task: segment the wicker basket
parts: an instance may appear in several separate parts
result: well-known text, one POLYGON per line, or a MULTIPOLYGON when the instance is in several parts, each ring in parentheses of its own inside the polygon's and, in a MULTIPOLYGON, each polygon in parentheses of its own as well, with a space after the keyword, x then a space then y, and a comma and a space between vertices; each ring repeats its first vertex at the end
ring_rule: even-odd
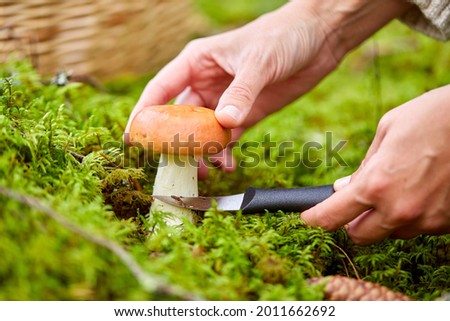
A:
POLYGON ((21 56, 29 56, 42 74, 52 74, 62 69, 71 70, 78 74, 86 74, 102 78, 123 73, 141 73, 154 71, 175 56, 192 36, 204 31, 207 23, 195 12, 192 0, 29 0, 0 0, 0 63, 4 62, 13 53, 19 52, 21 56))

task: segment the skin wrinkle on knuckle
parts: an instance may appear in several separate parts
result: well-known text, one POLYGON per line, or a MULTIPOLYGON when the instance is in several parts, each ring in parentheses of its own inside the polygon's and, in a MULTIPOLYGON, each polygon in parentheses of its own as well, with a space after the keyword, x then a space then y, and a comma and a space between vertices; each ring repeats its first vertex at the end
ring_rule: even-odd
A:
POLYGON ((317 214, 315 218, 314 226, 318 226, 328 231, 332 231, 335 230, 340 227, 333 219, 332 215, 327 211, 320 210, 317 214))
POLYGON ((236 66, 244 73, 253 75, 253 80, 257 79, 267 84, 278 80, 282 75, 277 73, 277 71, 281 73, 280 69, 283 70, 282 66, 285 66, 284 71, 286 71, 293 66, 289 63, 284 62, 286 61, 290 61, 285 49, 285 42, 277 36, 270 37, 267 35, 257 37, 259 39, 252 44, 252 46, 245 46, 241 52, 239 52, 239 56, 236 62, 236 66))
POLYGON ((237 100, 243 103, 248 104, 252 103, 254 99, 254 95, 248 85, 242 82, 235 82, 226 90, 227 94, 233 97, 234 100, 237 100))
MULTIPOLYGON (((179 55, 174 59, 184 60, 189 68, 189 74, 191 75, 195 74, 196 71, 206 69, 210 60, 208 58, 214 50, 212 48, 211 43, 206 40, 206 38, 198 38, 190 41, 185 47, 179 55)), ((192 79, 188 82, 191 83, 192 79)))
MULTIPOLYGON (((359 245, 367 245, 372 244, 380 240, 382 240, 375 235, 377 235, 372 229, 370 233, 368 233, 368 231, 364 229, 356 228, 354 226, 350 225, 346 230, 346 231, 348 235, 352 240, 354 244, 359 245)), ((381 226, 377 226, 377 229, 385 231, 391 231, 393 230, 387 227, 383 224, 379 225, 381 226)))
POLYGON ((203 42, 204 44, 204 38, 197 38, 199 39, 195 39, 188 42, 182 51, 182 54, 191 54, 197 51, 202 49, 204 47, 203 42))
POLYGON ((390 127, 392 122, 392 118, 396 117, 395 116, 395 110, 391 110, 382 116, 377 126, 376 134, 381 136, 383 138, 388 131, 390 127))
POLYGON ((379 170, 379 168, 383 168, 381 164, 380 165, 371 163, 373 170, 370 168, 364 168, 365 174, 364 181, 359 183, 358 191, 357 195, 359 195, 358 200, 360 203, 367 204, 374 206, 381 200, 385 199, 387 194, 388 196, 391 191, 394 184, 391 176, 384 170, 379 170))
POLYGON ((417 228, 424 232, 425 233, 438 234, 445 233, 449 233, 450 231, 450 227, 446 220, 441 218, 445 217, 442 213, 441 215, 434 216, 430 218, 425 219, 421 221, 417 224, 417 228))
POLYGON ((354 244, 359 245, 364 245, 370 243, 370 241, 371 240, 367 239, 367 235, 365 235, 366 237, 361 236, 361 233, 358 233, 358 229, 355 229, 353 225, 351 224, 349 224, 345 226, 345 229, 347 234, 350 238, 354 244))
POLYGON ((420 205, 416 202, 410 201, 411 202, 405 201, 401 201, 403 202, 399 202, 395 206, 392 212, 389 216, 389 220, 390 220, 394 227, 406 225, 419 219, 423 215, 424 211, 420 205))

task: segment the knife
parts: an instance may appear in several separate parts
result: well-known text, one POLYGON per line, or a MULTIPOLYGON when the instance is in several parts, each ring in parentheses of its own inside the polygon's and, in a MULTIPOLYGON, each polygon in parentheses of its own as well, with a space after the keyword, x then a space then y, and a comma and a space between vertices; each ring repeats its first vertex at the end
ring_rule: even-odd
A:
POLYGON ((319 186, 294 188, 263 189, 248 187, 244 193, 240 194, 225 196, 201 197, 192 197, 151 195, 156 199, 175 206, 201 211, 206 211, 213 207, 214 201, 216 202, 218 210, 231 211, 235 211, 242 210, 242 213, 246 214, 263 212, 266 210, 270 212, 275 212, 279 210, 287 212, 301 212, 306 210, 325 200, 335 192, 332 184, 319 186))

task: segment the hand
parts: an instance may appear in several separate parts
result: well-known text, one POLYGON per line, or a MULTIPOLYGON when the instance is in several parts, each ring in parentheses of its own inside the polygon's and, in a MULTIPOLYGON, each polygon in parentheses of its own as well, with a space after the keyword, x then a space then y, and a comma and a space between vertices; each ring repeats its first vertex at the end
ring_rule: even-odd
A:
MULTIPOLYGON (((222 34, 192 41, 179 55, 156 75, 148 84, 130 117, 126 132, 134 115, 145 106, 163 104, 178 96, 175 103, 205 106, 216 110, 216 117, 224 127, 236 129, 233 138, 238 139, 243 130, 292 101, 311 88, 337 65, 337 60, 325 42, 325 30, 319 19, 306 9, 299 13, 298 4, 290 3, 275 12, 268 14, 241 28, 222 34)), ((233 167, 228 150, 212 160, 233 167)))
MULTIPOLYGON (((193 41, 171 62, 158 73, 148 84, 131 114, 125 133, 124 140, 128 143, 127 133, 132 119, 144 106, 165 104, 177 96, 176 103, 205 106, 216 110, 216 118, 225 127, 234 129, 235 140, 245 129, 296 99, 309 90, 334 69, 345 54, 385 24, 408 8, 409 4, 401 0, 347 0, 343 1, 325 0, 291 1, 276 11, 265 15, 241 28, 218 35, 193 41)), ((234 166, 229 148, 220 156, 213 158, 217 166, 232 170, 234 166)))
POLYGON ((307 224, 333 230, 345 225, 348 233, 355 243, 363 245, 376 242, 388 237, 408 239, 421 234, 442 234, 450 232, 450 112, 449 104, 450 98, 450 84, 427 93, 387 113, 380 122, 376 135, 360 168, 352 175, 349 183, 342 188, 335 184, 337 192, 325 201, 303 213, 301 217, 307 224))

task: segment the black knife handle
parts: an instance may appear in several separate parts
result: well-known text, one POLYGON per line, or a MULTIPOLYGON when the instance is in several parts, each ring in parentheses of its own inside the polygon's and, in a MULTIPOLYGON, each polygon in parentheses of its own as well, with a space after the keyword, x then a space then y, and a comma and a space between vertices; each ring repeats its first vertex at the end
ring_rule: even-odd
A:
POLYGON ((312 207, 330 197, 334 192, 333 185, 327 185, 308 187, 281 189, 261 189, 250 187, 246 189, 241 207, 242 213, 256 213, 265 211, 274 212, 281 210, 287 212, 302 212, 312 207))

